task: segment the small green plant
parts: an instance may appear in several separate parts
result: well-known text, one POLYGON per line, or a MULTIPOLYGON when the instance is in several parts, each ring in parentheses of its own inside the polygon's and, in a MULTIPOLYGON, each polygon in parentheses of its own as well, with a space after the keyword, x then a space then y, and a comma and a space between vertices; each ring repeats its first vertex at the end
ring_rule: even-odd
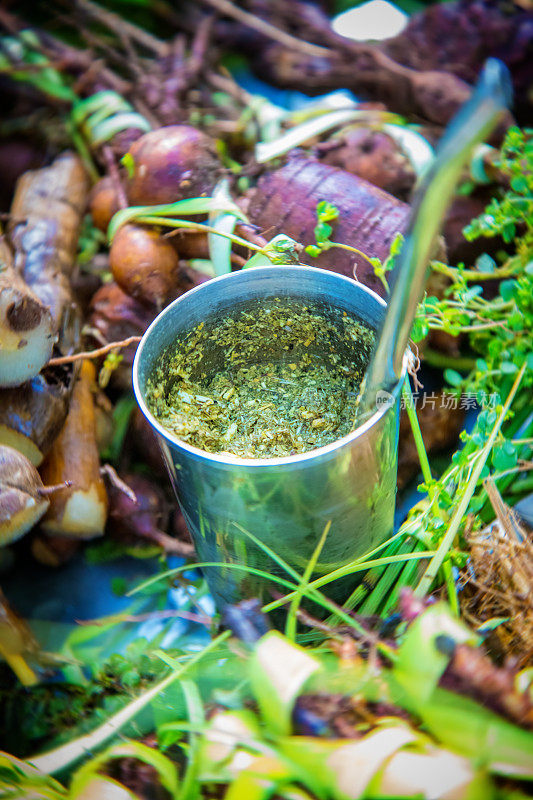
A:
POLYGON ((322 253, 332 248, 337 248, 349 251, 361 257, 373 266, 377 260, 370 257, 359 249, 343 243, 331 241, 331 236, 333 232, 333 227, 329 223, 335 221, 339 215, 339 210, 335 205, 325 200, 318 202, 316 209, 317 223, 314 229, 316 244, 307 246, 304 251, 312 257, 317 257, 322 253))

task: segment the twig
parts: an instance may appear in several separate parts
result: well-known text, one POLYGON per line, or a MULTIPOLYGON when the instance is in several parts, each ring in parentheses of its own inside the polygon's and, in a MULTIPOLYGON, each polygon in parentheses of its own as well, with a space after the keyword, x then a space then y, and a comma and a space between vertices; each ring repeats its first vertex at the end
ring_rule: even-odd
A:
MULTIPOLYGON (((158 619, 173 618, 181 618, 201 624, 207 627, 211 627, 213 620, 209 617, 184 610, 179 610, 167 609, 169 610, 154 611, 136 615, 118 615, 113 619, 117 622, 132 622, 136 623, 158 619)), ((109 617, 105 619, 74 620, 79 626, 101 626, 110 622, 109 617)))
POLYGON ((110 343, 100 348, 90 351, 82 352, 51 359, 46 366, 57 366, 74 362, 80 360, 98 358, 116 349, 120 349, 139 342, 143 336, 131 336, 123 340, 110 343))
POLYGON ((133 503, 137 503, 137 497, 135 493, 127 483, 122 480, 114 468, 109 464, 103 464, 100 469, 100 473, 106 476, 115 487, 129 498, 133 503))
POLYGON ((195 547, 190 543, 181 541, 159 530, 154 530, 148 531, 137 530, 135 534, 155 543, 168 553, 171 553, 185 557, 189 557, 195 555, 195 547))
POLYGON ((168 55, 168 45, 156 37, 126 20, 113 12, 106 10, 90 0, 77 0, 77 5, 91 16, 104 24, 110 29, 118 33, 124 34, 136 41, 147 49, 153 51, 159 58, 168 55))
POLYGON ((223 14, 231 17, 264 35, 265 36, 283 45, 312 57, 329 57, 333 54, 331 50, 299 39, 239 7, 235 6, 230 0, 200 0, 223 14))
POLYGON ((58 484, 47 486, 40 487, 38 490, 38 494, 41 496, 47 496, 52 494, 58 491, 70 487, 74 481, 66 480, 58 484))

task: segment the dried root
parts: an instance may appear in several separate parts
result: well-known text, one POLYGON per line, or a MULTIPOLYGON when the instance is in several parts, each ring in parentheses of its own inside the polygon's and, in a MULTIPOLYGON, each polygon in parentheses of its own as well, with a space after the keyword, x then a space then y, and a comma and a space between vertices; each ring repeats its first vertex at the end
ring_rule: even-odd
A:
POLYGON ((487 489, 497 512, 497 520, 483 530, 474 533, 469 537, 470 560, 462 575, 465 586, 460 595, 462 613, 472 625, 479 625, 492 619, 501 618, 501 622, 492 632, 504 655, 518 661, 519 666, 531 665, 533 661, 533 538, 532 534, 513 511, 502 500, 493 484, 487 483, 487 489))

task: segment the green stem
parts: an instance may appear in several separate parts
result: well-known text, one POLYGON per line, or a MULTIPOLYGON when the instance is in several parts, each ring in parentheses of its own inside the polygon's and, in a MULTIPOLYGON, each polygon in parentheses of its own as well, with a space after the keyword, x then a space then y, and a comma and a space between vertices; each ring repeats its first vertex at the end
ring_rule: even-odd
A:
POLYGON ((520 384, 526 369, 526 363, 524 363, 514 382, 507 399, 485 445, 482 450, 473 468, 465 490, 461 498, 448 528, 418 585, 415 591, 416 597, 423 597, 428 593, 455 539, 462 521, 475 490, 484 466, 491 452, 497 436, 520 384))
POLYGON ((460 612, 457 594, 457 590, 453 574, 452 564, 449 560, 445 560, 442 566, 448 595, 448 599, 452 610, 455 616, 460 617, 460 612))
POLYGON ((424 348, 421 357, 423 361, 428 363, 430 366, 441 369, 451 368, 460 371, 469 372, 476 368, 476 359, 468 357, 452 357, 440 352, 428 348, 424 348))
POLYGON ((433 483, 433 479, 429 462, 414 404, 409 380, 407 377, 403 385, 402 390, 406 403, 406 408, 412 430, 412 432, 425 483, 429 490, 433 483))
POLYGON ((345 250, 352 252, 361 257, 365 260, 373 267, 372 261, 370 257, 360 250, 352 246, 337 242, 329 242, 330 246, 345 250))
POLYGON ((225 233, 214 227, 196 222, 191 222, 183 219, 151 216, 139 216, 134 221, 140 224, 147 224, 177 228, 181 228, 193 230, 201 232, 213 233, 223 237, 229 239, 234 243, 255 251, 262 252, 263 248, 256 244, 233 234, 225 233))

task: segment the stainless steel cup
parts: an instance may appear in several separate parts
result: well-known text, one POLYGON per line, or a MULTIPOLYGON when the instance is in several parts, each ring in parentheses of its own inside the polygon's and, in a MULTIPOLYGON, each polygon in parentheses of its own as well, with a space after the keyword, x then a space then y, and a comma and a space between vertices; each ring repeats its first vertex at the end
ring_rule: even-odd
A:
MULTIPOLYGON (((203 569, 210 589, 219 608, 251 596, 270 600, 277 585, 246 570, 224 565, 243 565, 288 579, 288 575, 246 535, 247 530, 271 548, 298 572, 303 573, 328 522, 332 523, 314 573, 315 578, 345 565, 381 543, 392 534, 396 487, 399 401, 405 370, 397 384, 388 392, 378 393, 376 411, 351 434, 327 446, 300 455, 269 459, 247 459, 208 453, 183 442, 160 425, 146 405, 146 382, 164 349, 180 334, 210 319, 219 319, 240 306, 262 298, 287 297, 329 305, 348 313, 377 331, 384 317, 385 304, 374 292, 351 280, 331 272, 309 267, 269 267, 240 271, 206 282, 171 303, 148 328, 139 346, 133 368, 133 386, 139 406, 158 435, 178 499, 201 562, 218 562, 222 565, 203 569)), ((328 585, 326 594, 340 601, 345 600, 355 581, 328 585)))

